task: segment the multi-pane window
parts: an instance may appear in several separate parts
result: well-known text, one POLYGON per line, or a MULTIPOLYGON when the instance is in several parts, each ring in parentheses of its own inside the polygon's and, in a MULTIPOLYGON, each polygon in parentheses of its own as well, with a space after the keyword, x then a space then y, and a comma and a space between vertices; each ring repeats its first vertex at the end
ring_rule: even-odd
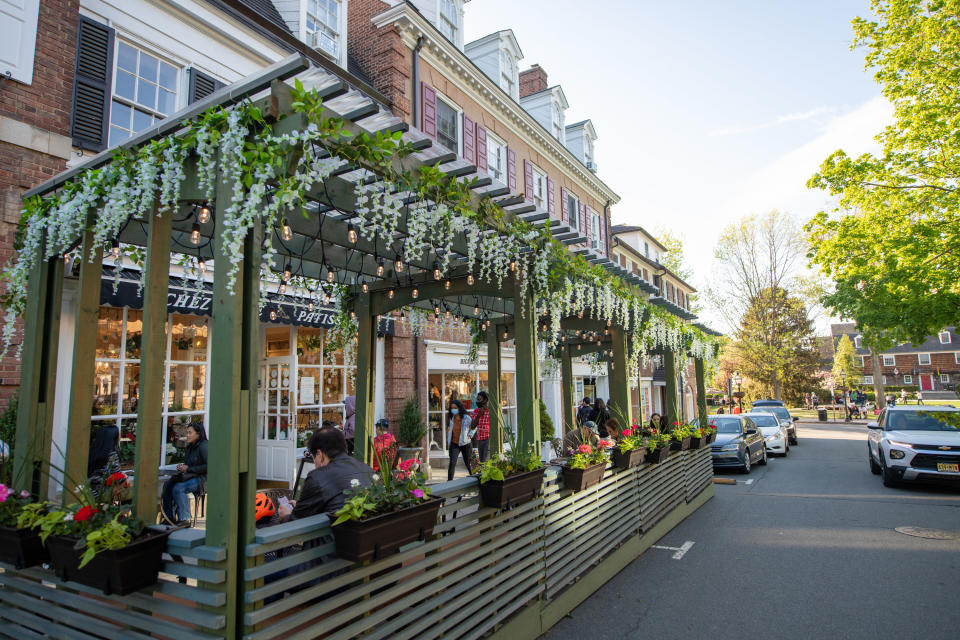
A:
POLYGON ((305 25, 308 42, 315 48, 322 50, 335 58, 339 57, 340 36, 339 31, 339 0, 308 0, 307 4, 305 25))
POLYGON ((563 135, 564 131, 563 118, 559 103, 554 102, 552 106, 552 118, 553 134, 556 139, 563 141, 564 137, 563 135))
POLYGON ((912 375, 904 375, 904 384, 911 384, 913 383, 913 379, 912 375))
POLYGON ((487 170, 491 177, 501 182, 506 182, 506 144, 501 140, 492 135, 488 131, 486 140, 487 148, 487 170))
POLYGON ((949 331, 944 331, 939 333, 939 340, 941 344, 949 344, 951 341, 951 336, 949 331))
POLYGON ((863 377, 863 383, 868 385, 873 384, 874 380, 872 375, 866 375, 864 376, 863 377))
POLYGON ((930 354, 928 353, 918 353, 918 363, 921 365, 930 365, 931 361, 930 354))
POLYGON ((895 366, 895 357, 892 355, 882 355, 882 361, 884 366, 895 366))
POLYGON ((514 88, 516 83, 513 57, 509 51, 503 50, 501 57, 501 88, 508 94, 513 96, 514 88))
MULTIPOLYGON (((428 375, 428 403, 429 447, 431 452, 441 452, 447 449, 446 441, 449 427, 447 411, 452 398, 458 399, 470 415, 476 407, 476 393, 489 388, 487 371, 483 370, 471 372, 429 370, 428 375)), ((507 429, 515 429, 517 416, 516 403, 515 374, 511 372, 502 372, 500 380, 500 407, 507 429)))
POLYGON ((177 95, 179 83, 179 69, 153 55, 122 41, 117 41, 116 64, 111 107, 109 143, 113 145, 148 127, 156 121, 174 112, 177 107, 177 95))
POLYGON ((533 175, 533 199, 536 206, 543 210, 547 210, 547 178, 545 173, 538 168, 534 166, 532 171, 533 175))
POLYGON ((297 446, 305 446, 307 433, 313 433, 326 419, 341 425, 344 417, 343 401, 345 397, 355 393, 354 382, 351 368, 345 364, 342 349, 333 349, 326 342, 326 329, 299 327, 297 331, 297 383, 296 387, 297 399, 297 446))
POLYGON ((458 110, 444 100, 438 98, 436 103, 437 121, 437 129, 438 141, 447 148, 455 152, 459 153, 460 149, 459 144, 458 110))
POLYGON ((956 352, 954 353, 955 357, 955 362, 956 364, 960 364, 960 352, 956 352))
POLYGON ((439 14, 438 29, 452 42, 456 42, 455 38, 458 24, 457 13, 457 9, 455 0, 440 0, 439 5, 439 14))
POLYGON ((940 379, 941 383, 946 384, 950 382, 950 378, 949 374, 941 374, 940 379))
POLYGON ((854 339, 854 344, 855 348, 861 348, 861 336, 856 336, 854 339))
POLYGON ((576 229, 580 228, 578 217, 579 215, 579 201, 577 197, 571 193, 567 191, 567 201, 570 226, 576 229))
POLYGON ((600 250, 601 246, 600 229, 600 215, 590 209, 589 214, 589 222, 591 226, 591 231, 592 237, 591 246, 593 249, 600 250))

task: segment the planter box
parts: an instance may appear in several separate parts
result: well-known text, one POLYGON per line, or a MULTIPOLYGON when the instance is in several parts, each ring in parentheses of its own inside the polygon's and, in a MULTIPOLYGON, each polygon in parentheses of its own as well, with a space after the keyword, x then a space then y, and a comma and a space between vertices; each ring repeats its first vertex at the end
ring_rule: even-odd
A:
POLYGON ((0 526, 0 561, 12 565, 17 569, 26 568, 49 561, 49 556, 48 552, 41 542, 38 531, 31 529, 19 529, 12 527, 0 526))
POLYGON ((692 437, 688 436, 681 441, 677 441, 675 440, 671 442, 670 449, 674 451, 682 451, 688 449, 690 444, 691 438, 692 437))
POLYGON ((712 432, 709 436, 708 443, 713 443, 716 439, 717 435, 716 432, 712 432))
POLYGON ((524 503, 534 498, 541 493, 542 481, 545 469, 541 468, 531 471, 512 475, 507 477, 502 481, 491 480, 480 485, 480 494, 482 502, 486 506, 500 509, 504 509, 524 503))
POLYGON ((376 515, 363 520, 351 520, 332 527, 336 545, 337 554, 340 558, 356 562, 387 557, 397 552, 400 546, 418 540, 422 540, 431 534, 436 524, 438 512, 444 498, 436 498, 398 511, 376 515))
POLYGON ((646 448, 642 446, 638 448, 625 453, 621 453, 618 448, 613 450, 613 460, 614 466, 620 469, 627 469, 641 464, 644 460, 646 453, 646 448))
POLYGON ((689 445, 689 449, 694 450, 699 449, 709 444, 709 436, 701 436, 703 437, 695 438, 691 437, 689 445))
POLYGON ((647 450, 646 454, 645 461, 649 463, 658 464, 666 460, 671 450, 671 446, 663 446, 651 452, 647 450))
POLYGON ((583 469, 572 469, 566 466, 562 467, 562 474, 564 482, 564 488, 579 491, 598 483, 602 479, 606 467, 605 463, 588 466, 583 469))
POLYGON ((148 528, 148 533, 138 538, 124 548, 98 553, 84 568, 78 568, 83 551, 75 549, 76 539, 57 536, 47 538, 47 546, 55 573, 61 580, 69 580, 100 589, 106 594, 125 595, 156 583, 162 564, 162 556, 170 530, 162 531, 148 528))

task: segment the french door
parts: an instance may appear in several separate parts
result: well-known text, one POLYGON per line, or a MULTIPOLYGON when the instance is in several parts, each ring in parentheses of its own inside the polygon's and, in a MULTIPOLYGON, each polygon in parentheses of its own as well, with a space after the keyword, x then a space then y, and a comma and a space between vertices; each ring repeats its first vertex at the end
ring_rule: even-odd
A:
POLYGON ((292 483, 293 477, 296 438, 295 429, 292 422, 292 412, 295 405, 295 388, 292 367, 288 356, 263 359, 260 366, 258 409, 259 427, 257 447, 257 477, 260 479, 292 483))

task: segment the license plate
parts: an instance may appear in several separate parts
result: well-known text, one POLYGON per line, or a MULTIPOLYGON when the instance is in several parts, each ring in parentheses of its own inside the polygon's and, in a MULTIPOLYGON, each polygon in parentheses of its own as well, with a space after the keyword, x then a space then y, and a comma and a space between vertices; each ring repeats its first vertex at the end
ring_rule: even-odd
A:
POLYGON ((960 472, 960 463, 937 463, 937 470, 940 472, 960 472))

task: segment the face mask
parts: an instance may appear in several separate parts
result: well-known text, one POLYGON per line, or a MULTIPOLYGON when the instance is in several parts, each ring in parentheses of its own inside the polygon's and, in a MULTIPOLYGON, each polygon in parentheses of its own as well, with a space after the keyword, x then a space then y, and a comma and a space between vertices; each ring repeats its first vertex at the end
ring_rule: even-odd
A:
POLYGON ((457 408, 452 408, 451 407, 450 412, 452 415, 457 415, 459 411, 457 408))

